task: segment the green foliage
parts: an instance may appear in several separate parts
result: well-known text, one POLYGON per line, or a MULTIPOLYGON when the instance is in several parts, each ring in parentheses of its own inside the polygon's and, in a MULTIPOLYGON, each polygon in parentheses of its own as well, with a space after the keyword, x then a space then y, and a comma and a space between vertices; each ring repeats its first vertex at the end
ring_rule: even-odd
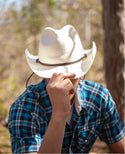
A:
POLYGON ((55 7, 57 2, 57 0, 49 0, 48 3, 50 7, 55 7))
POLYGON ((30 5, 27 7, 28 6, 24 6, 22 9, 22 22, 23 20, 26 27, 30 34, 35 35, 37 35, 39 33, 41 25, 41 21, 40 17, 42 16, 40 12, 40 8, 39 3, 35 1, 31 1, 30 5))
MULTIPOLYGON (((5 88, 7 91, 11 91, 16 89, 16 84, 14 79, 15 78, 9 77, 8 78, 3 80, 3 84, 5 88)), ((3 90, 4 90, 4 89, 3 88, 3 90)))
POLYGON ((21 33, 20 27, 21 29, 20 24, 20 23, 17 11, 13 9, 11 9, 11 12, 13 16, 14 21, 13 22, 13 27, 16 35, 15 35, 17 40, 19 40, 20 36, 20 31, 21 33))
POLYGON ((27 39, 27 38, 32 37, 33 43, 32 41, 33 50, 36 51, 37 49, 37 36, 41 31, 41 27, 45 24, 46 18, 46 12, 45 14, 46 8, 43 6, 47 7, 48 11, 47 13, 51 16, 54 14, 51 11, 56 8, 56 1, 58 0, 41 0, 43 1, 35 0, 29 0, 29 2, 24 5, 19 12, 16 10, 11 10, 12 15, 14 20, 13 25, 15 26, 13 26, 15 33, 15 35, 16 39, 23 43, 24 46, 27 39))

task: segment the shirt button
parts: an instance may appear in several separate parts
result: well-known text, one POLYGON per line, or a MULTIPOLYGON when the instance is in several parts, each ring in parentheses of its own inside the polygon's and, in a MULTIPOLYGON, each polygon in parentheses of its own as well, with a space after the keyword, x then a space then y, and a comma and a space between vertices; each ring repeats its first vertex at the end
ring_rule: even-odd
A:
POLYGON ((85 143, 87 143, 87 139, 86 138, 85 143))

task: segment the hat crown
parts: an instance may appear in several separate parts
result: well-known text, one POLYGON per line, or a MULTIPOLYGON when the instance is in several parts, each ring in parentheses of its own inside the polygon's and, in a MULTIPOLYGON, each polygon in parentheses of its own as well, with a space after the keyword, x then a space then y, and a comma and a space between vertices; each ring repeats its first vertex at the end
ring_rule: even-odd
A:
POLYGON ((79 49, 80 49, 78 52, 78 46, 76 52, 76 42, 80 44, 79 42, 80 40, 78 35, 74 27, 70 25, 66 25, 68 26, 64 26, 62 29, 56 30, 54 29, 49 27, 45 28, 43 32, 42 33, 39 45, 39 60, 44 63, 54 64, 59 63, 70 62, 79 59, 83 54, 83 50, 82 46, 79 45, 79 49))

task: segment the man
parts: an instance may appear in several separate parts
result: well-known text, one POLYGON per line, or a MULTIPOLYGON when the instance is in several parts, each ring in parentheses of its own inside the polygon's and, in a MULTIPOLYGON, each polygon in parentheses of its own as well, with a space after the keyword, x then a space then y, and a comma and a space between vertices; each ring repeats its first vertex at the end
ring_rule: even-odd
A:
POLYGON ((84 50, 77 32, 73 26, 68 25, 58 30, 48 27, 43 30, 40 41, 38 56, 33 56, 26 50, 27 61, 33 72, 39 76, 45 78, 38 84, 29 86, 26 90, 11 106, 9 116, 9 129, 11 136, 12 149, 13 153, 84 153, 88 153, 96 139, 98 135, 102 141, 107 143, 113 152, 121 153, 125 152, 124 145, 124 141, 125 129, 120 119, 114 102, 108 90, 99 84, 85 80, 79 79, 86 74, 90 68, 94 60, 96 53, 96 47, 94 42, 91 50, 84 50))

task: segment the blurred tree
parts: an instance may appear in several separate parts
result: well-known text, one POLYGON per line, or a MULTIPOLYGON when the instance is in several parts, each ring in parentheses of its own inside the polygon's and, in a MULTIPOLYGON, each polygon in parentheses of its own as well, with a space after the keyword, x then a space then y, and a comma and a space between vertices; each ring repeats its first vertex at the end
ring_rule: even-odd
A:
POLYGON ((104 61, 105 71, 105 75, 107 86, 111 93, 117 105, 119 113, 120 116, 122 121, 124 122, 124 114, 125 116, 124 109, 124 64, 124 58, 125 60, 124 53, 124 47, 125 49, 124 40, 124 31, 125 33, 124 25, 125 21, 124 12, 125 0, 102 0, 103 10, 103 17, 104 37, 104 61))
MULTIPOLYGON (((22 20, 20 21, 24 21, 25 25, 25 27, 29 33, 29 35, 31 35, 32 36, 34 41, 33 42, 33 49, 36 50, 37 46, 37 36, 41 29, 42 25, 42 20, 41 20, 43 16, 40 10, 40 8, 39 1, 37 0, 33 1, 35 0, 30 0, 30 4, 29 2, 28 5, 22 7, 22 20)), ((24 29, 24 24, 23 27, 24 29)))
POLYGON ((29 1, 25 3, 22 7, 20 11, 13 9, 11 11, 13 16, 14 22, 13 21, 15 33, 17 37, 15 38, 19 39, 21 36, 23 44, 25 41, 26 43, 27 35, 28 35, 33 38, 33 50, 35 51, 37 47, 37 36, 41 29, 42 22, 43 21, 39 19, 41 19, 43 15, 40 10, 40 6, 38 0, 34 1, 33 0, 29 0, 29 1))
POLYGON ((102 29, 101 25, 102 11, 102 7, 100 1, 101 0, 94 0, 96 1, 90 0, 86 0, 88 1, 82 0, 62 0, 61 6, 62 10, 63 10, 67 11, 69 15, 67 19, 67 22, 75 26, 76 26, 77 29, 79 33, 81 40, 85 41, 83 43, 83 44, 85 48, 87 48, 91 47, 92 40, 94 40, 96 43, 98 47, 98 50, 101 50, 101 46, 100 45, 102 42, 102 29))
POLYGON ((52 12, 53 8, 54 10, 57 2, 55 1, 57 0, 41 0, 43 1, 35 0, 31 0, 27 1, 24 1, 22 8, 20 10, 16 10, 14 6, 12 10, 11 8, 11 12, 13 16, 14 21, 13 23, 16 36, 16 39, 22 39, 23 45, 26 44, 27 41, 33 44, 31 46, 30 48, 32 48, 33 54, 37 54, 36 53, 38 46, 38 41, 37 37, 43 26, 46 22, 47 15, 53 15, 52 12))

